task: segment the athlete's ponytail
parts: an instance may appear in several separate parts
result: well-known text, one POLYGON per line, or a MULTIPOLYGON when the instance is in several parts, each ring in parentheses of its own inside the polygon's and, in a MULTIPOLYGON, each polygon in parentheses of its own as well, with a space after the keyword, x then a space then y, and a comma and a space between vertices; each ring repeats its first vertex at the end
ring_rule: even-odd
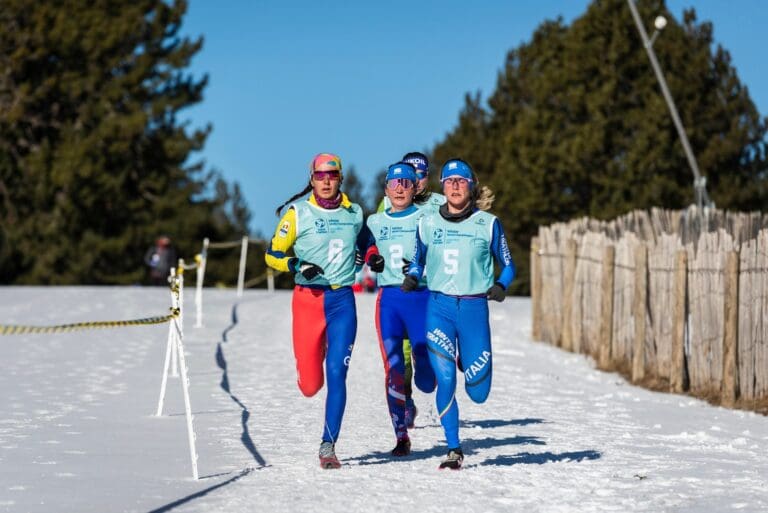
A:
POLYGON ((298 193, 293 196, 278 207, 275 212, 277 217, 280 217, 282 210, 284 206, 305 195, 311 191, 313 187, 311 181, 310 181, 305 188, 305 189, 298 193))
POLYGON ((476 173, 472 170, 474 185, 471 192, 471 202, 477 209, 485 211, 490 210, 492 204, 495 199, 495 195, 489 187, 484 185, 480 185, 476 173))

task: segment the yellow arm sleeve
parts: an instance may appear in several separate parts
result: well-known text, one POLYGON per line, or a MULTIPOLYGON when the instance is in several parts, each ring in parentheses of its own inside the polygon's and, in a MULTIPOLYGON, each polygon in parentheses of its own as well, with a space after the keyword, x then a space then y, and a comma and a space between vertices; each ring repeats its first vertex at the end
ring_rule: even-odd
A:
POLYGON ((283 272, 288 272, 292 270, 289 268, 288 263, 291 257, 287 253, 293 245, 297 237, 296 230, 296 216, 294 208, 289 208, 280 220, 266 253, 265 258, 266 264, 273 269, 283 272))

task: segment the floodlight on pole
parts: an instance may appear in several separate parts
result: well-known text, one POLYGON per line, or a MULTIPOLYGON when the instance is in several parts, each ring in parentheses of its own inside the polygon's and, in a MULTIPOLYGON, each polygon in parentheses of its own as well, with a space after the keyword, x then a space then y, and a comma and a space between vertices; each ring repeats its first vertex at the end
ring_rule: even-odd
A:
POLYGON ((714 203, 709 199, 706 189, 706 177, 702 176, 677 110, 652 46, 659 34, 667 24, 666 18, 658 15, 654 21, 655 31, 651 39, 649 39, 639 15, 634 0, 627 0, 634 20, 644 46, 647 52, 668 107, 679 136, 689 164, 694 176, 694 189, 697 207, 714 207, 714 203))
POLYGON ((667 19, 663 16, 657 16, 654 21, 654 25, 656 29, 650 39, 648 43, 649 47, 653 45, 656 39, 667 24, 667 19))

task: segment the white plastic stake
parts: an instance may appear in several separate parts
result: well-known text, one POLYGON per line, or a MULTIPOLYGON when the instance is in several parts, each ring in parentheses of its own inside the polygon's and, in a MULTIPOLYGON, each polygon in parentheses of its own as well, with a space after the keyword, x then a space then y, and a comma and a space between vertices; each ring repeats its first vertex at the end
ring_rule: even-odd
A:
POLYGON ((174 334, 175 328, 172 322, 169 325, 168 340, 161 384, 160 395, 156 412, 156 416, 162 416, 165 395, 167 383, 168 371, 172 345, 175 345, 175 336, 174 334))
POLYGON ((198 265, 196 271, 197 278, 195 298, 196 312, 196 319, 195 328, 199 328, 203 326, 202 319, 202 304, 203 300, 202 295, 203 289, 203 285, 209 240, 208 238, 204 238, 202 251, 199 257, 198 265))
MULTIPOLYGON (((189 390, 189 380, 183 345, 183 326, 180 312, 180 316, 172 319, 169 328, 169 343, 166 354, 160 397, 158 405, 157 416, 161 416, 163 407, 166 388, 169 362, 172 349, 175 349, 178 354, 181 371, 188 439, 193 476, 195 480, 199 479, 197 463, 198 459, 195 442, 196 438, 193 426, 193 420, 189 390)), ((172 270, 172 279, 178 280, 176 289, 172 289, 172 305, 174 309, 181 309, 181 295, 183 287, 183 274, 176 277, 175 270, 172 270)))
POLYGON ((243 294, 245 271, 247 252, 249 240, 248 236, 244 236, 242 239, 241 251, 239 269, 237 291, 237 296, 241 297, 243 294))
MULTIPOLYGON (((181 387, 184 392, 184 412, 187 418, 187 436, 189 440, 189 456, 192 461, 192 477, 196 480, 198 479, 197 466, 197 451, 195 447, 195 429, 192 423, 192 405, 189 396, 189 376, 187 373, 187 363, 184 357, 184 325, 182 321, 183 312, 179 317, 175 318, 173 322, 176 326, 176 345, 178 346, 179 360, 179 365, 181 368, 181 387)), ((179 288, 180 306, 183 309, 184 276, 179 276, 179 288)))
POLYGON ((268 291, 270 292, 274 292, 274 273, 272 269, 268 267, 267 272, 267 281, 268 291))
POLYGON ((183 259, 179 259, 179 267, 182 271, 177 272, 178 284, 178 290, 179 312, 178 321, 179 319, 179 325, 183 327, 184 309, 184 263, 185 263, 183 259))
MULTIPOLYGON (((156 412, 156 416, 162 416, 165 395, 166 391, 169 366, 172 352, 175 352, 176 344, 175 338, 176 336, 176 328, 173 322, 169 322, 169 327, 166 353, 164 362, 163 373, 161 384, 160 395, 156 412)), ((178 305, 177 297, 172 288, 171 295, 172 307, 177 309, 178 305)), ((175 268, 172 268, 170 272, 170 280, 176 281, 175 268)))
MULTIPOLYGON (((171 345, 171 377, 178 377, 178 365, 177 346, 175 343, 171 345)), ((177 268, 172 268, 171 271, 172 275, 171 280, 175 279, 180 285, 183 275, 183 260, 178 260, 181 266, 177 268)), ((181 308, 180 292, 179 296, 175 296, 179 304, 173 306, 175 307, 177 306, 181 308)), ((174 295, 173 291, 171 295, 174 295)))

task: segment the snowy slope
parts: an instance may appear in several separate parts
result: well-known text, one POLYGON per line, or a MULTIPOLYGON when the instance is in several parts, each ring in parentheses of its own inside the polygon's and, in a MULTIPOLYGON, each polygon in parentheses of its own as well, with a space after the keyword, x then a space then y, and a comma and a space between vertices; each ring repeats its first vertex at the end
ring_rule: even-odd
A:
MULTIPOLYGON (((420 413, 412 436, 414 455, 394 461, 387 453, 395 445, 386 410, 382 366, 373 323, 374 295, 357 295, 359 329, 348 380, 348 404, 337 451, 344 465, 340 471, 322 471, 317 464, 325 390, 308 400, 296 388, 290 337, 290 292, 249 291, 239 300, 232 291, 205 290, 205 327, 195 329, 191 290, 186 297, 185 341, 201 479, 192 481, 180 379, 170 378, 164 417, 155 418, 168 325, 5 337, 0 337, 0 511, 17 512, 226 512, 277 511, 369 512, 401 508, 405 511, 582 511, 715 512, 768 510, 768 417, 723 409, 688 397, 656 393, 630 386, 619 376, 596 371, 590 359, 530 341, 530 301, 516 297, 491 307, 494 348, 494 383, 490 399, 483 405, 472 404, 462 390, 458 395, 466 466, 460 473, 436 470, 446 450, 431 396, 416 395, 420 413)), ((0 287, 0 324, 54 324, 163 315, 170 304, 167 292, 159 288, 121 287, 28 288, 0 287)))

